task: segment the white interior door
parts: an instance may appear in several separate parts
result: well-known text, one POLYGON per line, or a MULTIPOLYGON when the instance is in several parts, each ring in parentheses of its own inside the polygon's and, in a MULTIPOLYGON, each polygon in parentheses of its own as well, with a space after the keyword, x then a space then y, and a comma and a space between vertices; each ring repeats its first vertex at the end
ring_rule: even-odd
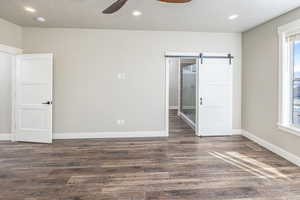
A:
POLYGON ((45 143, 52 143, 52 99, 53 77, 53 54, 27 54, 25 55, 18 55, 16 61, 16 93, 15 124, 16 122, 15 137, 16 141, 34 142, 45 143))
POLYGON ((230 65, 228 59, 214 59, 210 58, 208 59, 204 59, 202 65, 200 62, 199 67, 198 81, 199 83, 198 92, 199 96, 198 111, 198 129, 197 131, 199 136, 211 136, 232 135, 232 65, 230 65))

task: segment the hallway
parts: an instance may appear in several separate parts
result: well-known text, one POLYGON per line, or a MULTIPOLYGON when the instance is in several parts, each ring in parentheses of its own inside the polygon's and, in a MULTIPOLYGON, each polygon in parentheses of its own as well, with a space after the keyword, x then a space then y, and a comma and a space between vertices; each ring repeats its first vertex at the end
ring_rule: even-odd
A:
POLYGON ((177 115, 177 110, 173 109, 175 110, 169 110, 169 137, 196 137, 195 132, 189 125, 178 116, 177 115))

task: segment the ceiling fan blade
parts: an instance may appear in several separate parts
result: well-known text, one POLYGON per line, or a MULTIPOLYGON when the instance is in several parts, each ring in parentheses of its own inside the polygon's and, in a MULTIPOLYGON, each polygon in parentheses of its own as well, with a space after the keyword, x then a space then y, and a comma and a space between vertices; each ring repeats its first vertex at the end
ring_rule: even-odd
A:
POLYGON ((160 0, 158 1, 169 3, 186 3, 191 1, 193 0, 160 0))
POLYGON ((115 2, 111 5, 111 6, 105 9, 102 13, 105 14, 111 14, 117 11, 124 6, 124 4, 128 1, 126 0, 119 0, 115 2))

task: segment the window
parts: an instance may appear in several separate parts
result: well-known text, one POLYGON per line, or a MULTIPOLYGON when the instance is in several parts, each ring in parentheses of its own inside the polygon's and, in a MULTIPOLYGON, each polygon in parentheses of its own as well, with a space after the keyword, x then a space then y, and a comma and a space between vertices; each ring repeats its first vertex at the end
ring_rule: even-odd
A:
POLYGON ((291 57, 292 55, 292 60, 291 64, 292 64, 292 88, 293 86, 292 99, 292 124, 293 124, 298 127, 300 127, 300 40, 296 40, 296 41, 291 42, 290 47, 292 52, 291 57))
POLYGON ((280 48, 279 58, 280 62, 279 63, 279 120, 278 124, 279 128, 289 132, 300 136, 300 20, 283 26, 279 28, 279 37, 280 41, 279 50, 280 48))

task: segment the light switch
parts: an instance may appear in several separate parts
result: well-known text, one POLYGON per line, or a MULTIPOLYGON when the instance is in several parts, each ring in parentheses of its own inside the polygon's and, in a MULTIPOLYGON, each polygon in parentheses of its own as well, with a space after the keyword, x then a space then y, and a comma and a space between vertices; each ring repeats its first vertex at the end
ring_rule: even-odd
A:
POLYGON ((125 80, 126 78, 126 73, 118 73, 118 79, 121 80, 125 80))

